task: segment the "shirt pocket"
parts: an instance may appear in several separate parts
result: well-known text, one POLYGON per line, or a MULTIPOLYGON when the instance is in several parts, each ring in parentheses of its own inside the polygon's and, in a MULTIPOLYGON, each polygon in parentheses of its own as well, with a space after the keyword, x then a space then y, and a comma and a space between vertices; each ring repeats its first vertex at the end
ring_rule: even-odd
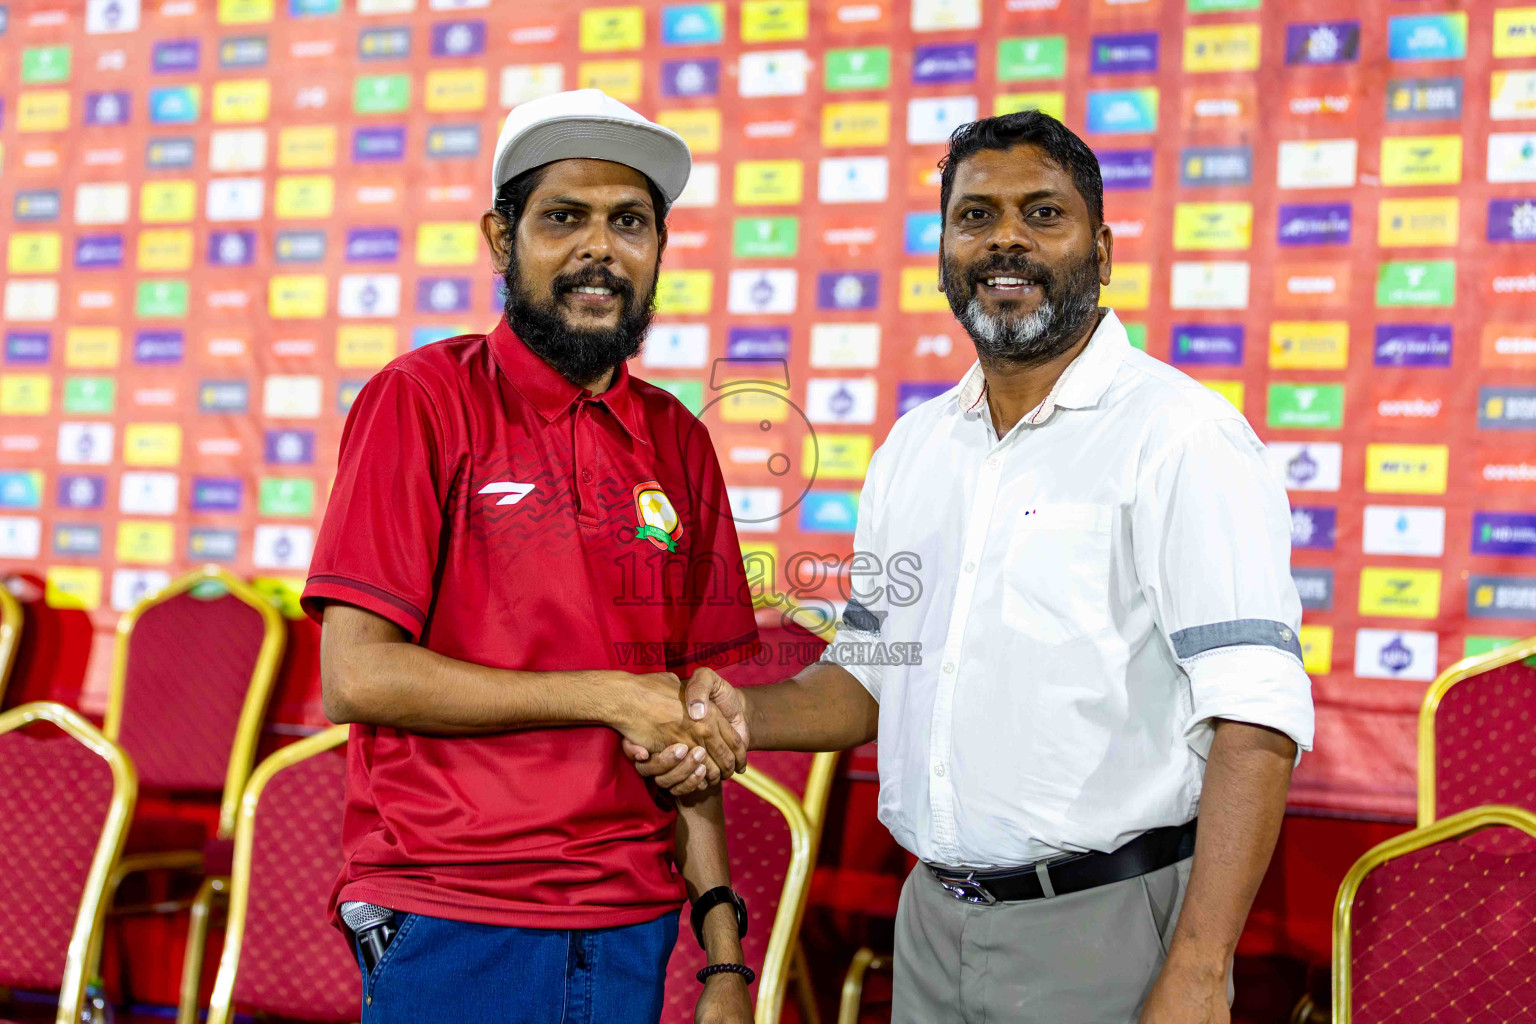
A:
POLYGON ((1062 503, 1045 505, 1018 514, 1012 526, 1003 573, 1002 619, 1006 627, 1019 631, 1044 645, 1057 645, 1098 632, 1109 625, 1109 586, 1113 509, 1111 505, 1062 503))

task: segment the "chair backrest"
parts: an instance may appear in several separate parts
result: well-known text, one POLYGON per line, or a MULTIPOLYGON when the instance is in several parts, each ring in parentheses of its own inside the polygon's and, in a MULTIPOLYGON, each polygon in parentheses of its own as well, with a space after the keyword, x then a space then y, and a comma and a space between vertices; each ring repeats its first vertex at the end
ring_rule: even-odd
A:
POLYGON ((133 755, 144 787, 222 793, 218 834, 231 835, 238 802, 251 771, 264 713, 286 637, 281 616, 266 598, 217 566, 208 566, 175 580, 161 591, 144 599, 120 619, 104 731, 133 755))
MULTIPOLYGON (((725 785, 725 805, 732 885, 747 900, 752 922, 742 947, 747 963, 757 966, 758 978, 754 984, 756 1024, 778 1024, 787 974, 807 896, 818 828, 809 821, 796 795, 754 766, 725 785)), ((681 916, 678 942, 669 964, 662 1024, 684 1024, 693 1020, 693 1010, 700 988, 694 974, 707 963, 692 934, 686 905, 681 916)))
POLYGON ((208 1019, 209 1024, 229 1024, 236 1010, 308 1021, 341 1022, 357 1020, 361 998, 359 970, 345 940, 329 923, 328 900, 342 865, 341 836, 345 796, 347 726, 335 726, 273 753, 254 771, 241 802, 237 823, 226 936, 208 1019))
POLYGON ((126 754, 78 714, 59 704, 36 702, 0 714, 0 880, 5 896, 0 902, 0 988, 59 992, 58 1021, 77 1021, 86 982, 85 968, 100 937, 106 906, 105 891, 110 872, 121 851, 137 794, 134 770, 126 754))
POLYGON ((1421 706, 1419 729, 1418 825, 1424 826, 1448 815, 1486 804, 1512 805, 1536 811, 1536 666, 1529 661, 1536 652, 1536 636, 1484 655, 1458 662, 1441 674, 1428 690, 1421 706))
POLYGON ((6 587, 0 582, 0 702, 3 702, 20 643, 23 626, 23 617, 21 605, 6 587))
POLYGON ((1536 998, 1536 867, 1536 814, 1514 807, 1489 806, 1462 812, 1388 840, 1364 854, 1350 870, 1339 890, 1334 915, 1333 1024, 1429 1024, 1450 1020, 1523 1021, 1536 998))

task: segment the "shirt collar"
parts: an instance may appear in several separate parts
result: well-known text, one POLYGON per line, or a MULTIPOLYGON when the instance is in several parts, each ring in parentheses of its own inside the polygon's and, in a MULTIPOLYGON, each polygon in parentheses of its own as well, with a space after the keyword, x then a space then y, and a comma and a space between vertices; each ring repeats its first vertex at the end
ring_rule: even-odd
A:
MULTIPOLYGON (((490 350, 501 373, 525 400, 536 409, 546 423, 551 422, 588 394, 586 389, 567 380, 535 354, 503 318, 488 337, 490 350)), ((649 443, 643 420, 643 408, 631 385, 631 377, 626 363, 617 367, 608 390, 589 399, 609 408, 629 434, 638 441, 649 443)))
MULTIPOLYGON (((1130 346, 1125 328, 1112 309, 1106 308, 1102 319, 1081 353, 1069 364, 1043 404, 1052 408, 1039 410, 1047 414, 1055 408, 1086 408, 1095 405, 1103 396, 1130 346)), ((961 380, 957 396, 959 411, 964 414, 979 411, 986 392, 985 376, 978 360, 961 380)))

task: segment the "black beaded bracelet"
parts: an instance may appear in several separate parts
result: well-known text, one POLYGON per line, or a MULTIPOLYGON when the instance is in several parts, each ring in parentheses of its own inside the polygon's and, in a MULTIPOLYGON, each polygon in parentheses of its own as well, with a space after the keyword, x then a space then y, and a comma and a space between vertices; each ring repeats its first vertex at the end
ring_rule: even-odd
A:
POLYGON ((696 976, 697 980, 702 983, 712 976, 725 973, 733 973, 741 975, 749 986, 756 978, 755 972, 745 964, 729 963, 720 963, 708 966, 699 971, 696 976))

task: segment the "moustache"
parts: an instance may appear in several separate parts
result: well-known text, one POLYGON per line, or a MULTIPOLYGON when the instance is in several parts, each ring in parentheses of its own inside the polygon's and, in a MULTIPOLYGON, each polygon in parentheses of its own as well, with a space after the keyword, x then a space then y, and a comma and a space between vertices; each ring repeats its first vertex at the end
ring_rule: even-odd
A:
POLYGON ((603 287, 612 291, 627 305, 633 302, 635 292, 632 284, 603 267, 594 266, 577 272, 558 275, 551 281, 551 294, 557 299, 580 287, 603 287))
POLYGON ((1009 276, 1023 278, 1037 284, 1045 294, 1051 294, 1056 282, 1051 270, 1045 265, 1027 256, 998 253, 974 263, 969 269, 967 277, 973 288, 987 278, 997 276, 1009 276))

